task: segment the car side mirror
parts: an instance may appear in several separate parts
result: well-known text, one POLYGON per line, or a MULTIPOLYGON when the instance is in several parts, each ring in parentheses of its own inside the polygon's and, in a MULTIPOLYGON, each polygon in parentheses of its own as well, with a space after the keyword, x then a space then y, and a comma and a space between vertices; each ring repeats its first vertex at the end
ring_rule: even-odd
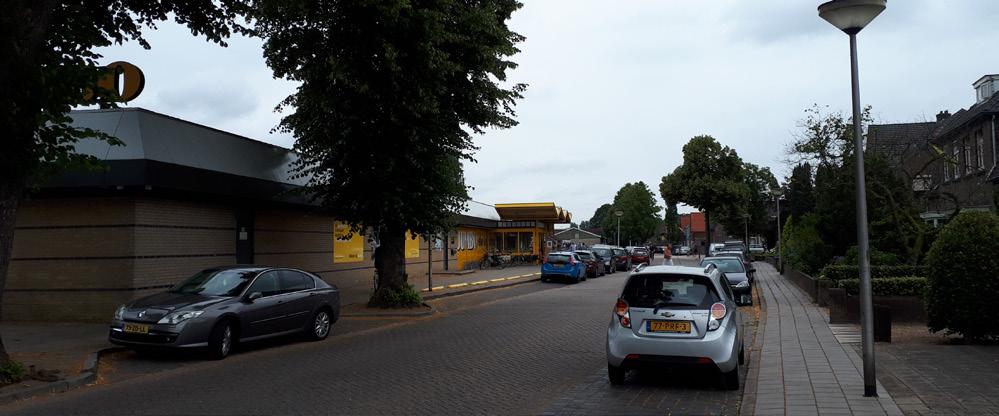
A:
POLYGON ((751 296, 747 295, 740 295, 742 296, 738 296, 735 300, 736 305, 739 306, 748 306, 752 305, 752 300, 751 296))
POLYGON ((749 271, 749 273, 755 273, 756 271, 756 269, 754 268, 750 268, 749 271))
POLYGON ((246 298, 248 302, 252 302, 258 299, 263 297, 261 292, 252 292, 246 298))

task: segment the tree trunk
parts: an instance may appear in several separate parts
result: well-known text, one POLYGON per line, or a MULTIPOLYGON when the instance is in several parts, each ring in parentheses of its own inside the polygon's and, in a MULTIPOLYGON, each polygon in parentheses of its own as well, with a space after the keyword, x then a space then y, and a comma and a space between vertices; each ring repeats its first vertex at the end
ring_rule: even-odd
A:
MULTIPOLYGON (((14 230, 16 219, 16 214, 20 199, 24 190, 24 179, 16 175, 12 178, 4 178, 0 183, 0 319, 2 319, 2 299, 4 291, 13 248, 14 230)), ((0 366, 7 364, 10 359, 0 335, 0 366)))
POLYGON ((384 302, 389 297, 385 294, 401 291, 407 284, 407 278, 405 264, 405 231, 391 227, 383 227, 379 233, 379 245, 376 250, 374 262, 378 278, 378 288, 373 295, 369 305, 378 307, 395 306, 384 302))
POLYGON ((707 241, 705 248, 705 254, 707 254, 711 246, 712 242, 712 231, 710 225, 710 220, 709 211, 705 209, 705 225, 706 229, 707 241))

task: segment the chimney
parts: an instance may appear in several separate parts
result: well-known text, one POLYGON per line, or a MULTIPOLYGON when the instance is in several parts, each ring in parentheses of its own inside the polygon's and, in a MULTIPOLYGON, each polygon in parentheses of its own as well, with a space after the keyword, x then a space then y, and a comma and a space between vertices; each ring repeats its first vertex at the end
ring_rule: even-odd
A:
POLYGON ((943 110, 936 115, 936 122, 939 123, 950 117, 951 115, 948 110, 943 110))

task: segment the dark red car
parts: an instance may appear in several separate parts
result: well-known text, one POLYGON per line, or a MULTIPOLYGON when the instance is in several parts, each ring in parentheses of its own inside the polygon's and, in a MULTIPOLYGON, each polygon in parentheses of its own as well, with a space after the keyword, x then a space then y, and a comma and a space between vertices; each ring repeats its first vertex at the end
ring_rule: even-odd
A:
POLYGON ((603 269, 603 265, 599 262, 598 258, 594 253, 590 251, 579 250, 575 252, 584 263, 586 263, 586 274, 587 278, 595 278, 604 275, 603 269))
POLYGON ((651 260, 650 255, 647 248, 642 247, 636 247, 632 249, 630 255, 632 265, 633 264, 639 264, 644 263, 649 264, 651 260))

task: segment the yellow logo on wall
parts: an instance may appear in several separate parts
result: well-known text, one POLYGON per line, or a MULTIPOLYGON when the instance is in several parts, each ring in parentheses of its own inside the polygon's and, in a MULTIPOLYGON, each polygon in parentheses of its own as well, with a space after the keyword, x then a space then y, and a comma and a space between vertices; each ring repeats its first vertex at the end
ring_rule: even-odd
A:
POLYGON ((364 260, 364 237, 358 232, 351 233, 350 225, 342 222, 334 221, 333 264, 360 262, 364 260))
POLYGON ((407 231, 406 235, 405 248, 405 258, 418 258, 420 255, 420 239, 415 236, 411 232, 407 231))

